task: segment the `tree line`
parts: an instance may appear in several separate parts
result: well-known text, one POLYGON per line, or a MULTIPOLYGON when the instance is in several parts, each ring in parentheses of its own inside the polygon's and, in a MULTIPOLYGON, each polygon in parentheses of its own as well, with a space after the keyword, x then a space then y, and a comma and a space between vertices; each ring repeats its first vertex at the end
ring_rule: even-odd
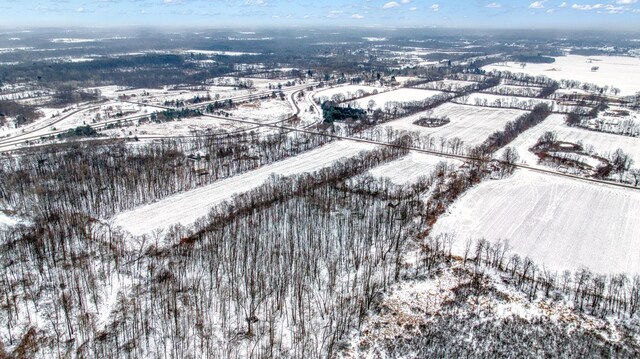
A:
POLYGON ((224 136, 206 136, 177 140, 166 140, 147 146, 129 146, 123 143, 103 145, 79 142, 63 146, 53 146, 20 156, 5 158, 0 161, 0 200, 6 208, 12 208, 23 213, 32 213, 32 205, 37 204, 44 213, 56 212, 63 209, 66 214, 79 211, 103 218, 130 208, 241 173, 293 156, 317 147, 330 141, 328 137, 295 132, 262 136, 246 133, 224 136), (190 156, 196 152, 201 156, 190 156))

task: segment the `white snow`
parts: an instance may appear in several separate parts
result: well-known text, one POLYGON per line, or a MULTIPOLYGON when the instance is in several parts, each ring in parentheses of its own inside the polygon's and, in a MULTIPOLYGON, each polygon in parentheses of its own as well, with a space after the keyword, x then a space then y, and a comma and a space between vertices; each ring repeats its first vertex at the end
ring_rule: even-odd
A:
POLYGON ((535 64, 529 63, 522 69, 519 63, 509 62, 505 65, 491 65, 483 67, 484 70, 491 71, 495 70, 502 71, 508 71, 536 76, 543 75, 556 80, 576 80, 585 83, 593 83, 599 86, 613 86, 621 90, 621 95, 631 95, 640 90, 640 58, 616 56, 587 56, 570 55, 555 58, 556 62, 549 64, 535 64), (595 66, 599 66, 598 72, 590 69, 595 66))
POLYGON ((541 94, 543 89, 540 87, 523 86, 511 85, 499 84, 501 85, 496 86, 485 91, 484 92, 492 93, 497 94, 510 94, 520 96, 535 97, 541 94))
POLYGON ((141 138, 147 137, 180 136, 186 136, 198 134, 200 135, 204 134, 226 132, 224 131, 232 132, 256 127, 249 124, 245 124, 232 121, 208 117, 195 117, 191 118, 186 118, 174 121, 155 123, 150 122, 138 125, 137 121, 132 121, 130 125, 123 125, 117 128, 100 131, 108 136, 119 137, 126 137, 135 135, 141 138))
POLYGON ((327 99, 331 99, 332 96, 336 94, 343 94, 347 99, 351 99, 357 95, 359 91, 366 93, 372 93, 375 91, 381 92, 385 90, 385 88, 380 88, 371 86, 357 85, 348 85, 344 86, 338 86, 331 88, 325 89, 321 89, 312 96, 317 99, 322 99, 326 97, 327 99))
POLYGON ((103 296, 103 301, 98 308, 96 313, 97 317, 97 323, 99 330, 104 330, 109 323, 109 318, 112 312, 116 307, 118 300, 118 296, 122 297, 126 297, 128 288, 131 286, 132 282, 131 278, 123 275, 114 271, 112 274, 108 284, 104 289, 103 296))
POLYGON ((383 110, 388 103, 397 102, 406 102, 421 101, 443 93, 438 91, 408 88, 402 88, 400 89, 386 92, 371 96, 356 100, 350 103, 355 106, 366 109, 370 100, 374 100, 375 104, 374 109, 379 108, 383 110))
POLYGON ((387 38, 385 37, 364 37, 361 39, 363 39, 370 42, 378 42, 387 41, 387 38))
POLYGON ((533 107, 541 103, 547 104, 553 109, 555 106, 555 101, 546 99, 533 98, 527 97, 508 96, 485 93, 471 93, 467 99, 466 104, 478 106, 487 106, 529 108, 527 107, 519 107, 522 105, 526 105, 532 108, 533 107))
POLYGON ((295 111, 287 100, 282 100, 278 99, 258 100, 241 104, 234 109, 226 111, 230 113, 232 117, 239 118, 246 118, 259 121, 260 122, 274 122, 286 119, 295 113, 295 111))
POLYGON ((207 215, 211 208, 236 194, 242 193, 257 187, 267 180, 272 173, 287 176, 307 172, 312 172, 329 166, 339 159, 353 156, 362 151, 372 149, 374 145, 356 142, 336 141, 297 156, 268 165, 256 170, 218 181, 212 184, 196 189, 168 197, 160 201, 139 207, 130 211, 124 212, 112 218, 113 224, 120 227, 134 235, 147 234, 157 229, 163 229, 176 224, 191 225, 199 218, 207 215))
POLYGON ((50 42, 55 43, 81 43, 94 42, 98 40, 94 39, 76 38, 75 38, 55 38, 50 40, 50 42))
POLYGON ((510 178, 484 182, 468 191, 457 200, 446 214, 436 222, 432 234, 453 233, 457 236, 453 248, 455 253, 463 255, 466 240, 485 238, 490 241, 507 240, 511 250, 523 256, 529 256, 539 264, 554 270, 575 269, 585 266, 597 272, 608 273, 613 272, 640 273, 640 222, 637 217, 640 212, 640 191, 596 184, 518 169, 510 178))
POLYGON ((231 51, 209 50, 199 50, 191 49, 189 50, 185 50, 181 53, 186 54, 192 54, 190 53, 196 54, 209 55, 214 56, 212 55, 231 56, 254 55, 260 55, 259 53, 241 52, 235 51, 231 51))
POLYGON ((2 211, 0 211, 0 229, 14 226, 19 223, 19 220, 13 217, 7 215, 2 211))
POLYGON ((386 123, 384 126, 390 126, 395 129, 403 129, 409 131, 416 131, 422 134, 449 139, 457 137, 463 140, 467 146, 480 144, 487 139, 489 135, 498 130, 503 129, 505 124, 509 121, 514 120, 527 112, 525 111, 509 109, 486 108, 450 103, 446 103, 431 111, 423 112, 407 117, 386 123), (439 117, 448 116, 451 122, 443 126, 431 128, 412 124, 417 120, 426 116, 439 117))
MULTIPOLYGON (((509 146, 517 150, 522 162, 530 166, 549 169, 547 167, 537 164, 537 156, 528 150, 535 145, 539 137, 543 135, 546 131, 552 131, 556 133, 559 141, 575 143, 581 141, 586 151, 605 156, 619 148, 629 155, 635 162, 633 167, 640 167, 640 138, 599 132, 589 130, 576 127, 567 126, 564 122, 566 116, 559 114, 552 114, 542 122, 519 135, 509 146)), ((499 152, 496 156, 500 156, 499 152)))
POLYGON ((476 82, 445 79, 445 80, 436 81, 430 82, 416 86, 418 88, 436 90, 458 91, 464 88, 478 84, 476 82))
POLYGON ((416 183, 421 176, 426 176, 431 174, 439 164, 444 162, 448 166, 457 166, 463 162, 452 159, 447 159, 438 156, 412 151, 408 155, 377 167, 368 172, 375 177, 384 177, 388 178, 393 182, 400 185, 416 183))

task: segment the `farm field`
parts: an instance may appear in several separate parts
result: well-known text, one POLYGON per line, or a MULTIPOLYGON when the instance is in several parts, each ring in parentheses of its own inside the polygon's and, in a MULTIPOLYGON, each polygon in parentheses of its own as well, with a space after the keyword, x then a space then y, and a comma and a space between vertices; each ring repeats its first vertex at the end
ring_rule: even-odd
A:
POLYGON ((443 92, 438 91, 418 89, 408 88, 401 88, 401 89, 390 91, 352 101, 351 104, 357 107, 364 109, 368 108, 368 103, 372 100, 375 102, 374 109, 384 109, 388 103, 397 102, 404 102, 421 101, 442 93, 443 92))
POLYGON ((233 77, 223 76, 221 77, 217 77, 210 80, 211 84, 219 86, 223 86, 231 89, 239 84, 249 82, 253 84, 254 88, 261 89, 269 89, 270 87, 276 89, 279 84, 283 86, 282 89, 283 90, 287 89, 284 86, 287 82, 295 82, 295 79, 279 79, 275 80, 273 79, 249 78, 241 78, 233 77))
MULTIPOLYGON (((605 157, 619 148, 631 156, 634 161, 633 167, 640 167, 640 138, 599 132, 589 130, 576 127, 571 127, 565 124, 565 116, 560 114, 552 114, 542 122, 519 135, 509 146, 515 148, 518 152, 523 163, 531 166, 543 168, 549 168, 542 165, 537 165, 537 156, 529 150, 545 132, 552 131, 556 133, 559 141, 576 143, 581 140, 585 149, 591 148, 594 153, 601 155, 605 157)), ((496 155, 500 157, 501 152, 496 155)))
POLYGON ((258 100, 240 104, 236 108, 226 111, 233 117, 250 119, 262 122, 273 122, 283 120, 289 117, 295 113, 295 111, 289 103, 289 101, 277 99, 271 99, 262 101, 258 100))
POLYGON ((451 139, 455 137, 462 139, 467 146, 475 146, 485 141, 490 134, 498 130, 503 129, 505 124, 509 121, 514 120, 528 111, 509 109, 486 108, 450 103, 445 103, 431 111, 423 112, 404 118, 388 122, 383 125, 385 127, 389 126, 395 129, 420 132, 420 134, 447 139, 451 139), (414 122, 425 116, 438 117, 446 116, 450 118, 451 122, 443 126, 431 128, 415 125, 414 122))
POLYGON ((151 123, 137 124, 135 120, 128 125, 124 124, 116 128, 100 131, 108 136, 117 137, 137 136, 141 138, 148 136, 158 137, 159 136, 187 136, 197 134, 201 135, 206 134, 212 134, 226 132, 233 132, 253 127, 254 125, 240 123, 222 119, 206 117, 195 117, 160 123, 151 123))
POLYGON ((614 133, 624 133, 633 135, 637 137, 640 136, 640 111, 616 106, 611 106, 606 110, 599 113, 597 118, 589 121, 590 128, 595 128, 599 127, 614 133))
POLYGON ((487 71, 508 71, 536 76, 543 75, 555 80, 575 80, 587 83, 593 83, 599 86, 613 86, 621 90, 620 95, 631 95, 640 90, 640 59, 631 57, 613 56, 586 56, 571 55, 560 57, 555 57, 556 62, 549 64, 537 64, 529 63, 523 68, 517 63, 509 62, 505 65, 490 65, 482 68, 487 71), (597 72, 590 69, 595 66, 599 67, 597 72))
POLYGON ((471 93, 467 99, 466 104, 477 106, 515 107, 526 106, 532 108, 541 103, 547 104, 553 108, 555 107, 555 101, 551 100, 527 97, 523 97, 499 95, 486 93, 471 93))
POLYGON ((498 94, 511 94, 519 96, 534 97, 540 95, 543 89, 539 87, 521 86, 501 84, 497 86, 489 89, 483 92, 498 94))
POLYGON ((457 200, 447 213, 436 222, 431 235, 448 233, 455 234, 454 252, 463 256, 466 240, 484 238, 492 242, 507 240, 510 250, 522 256, 529 256, 539 264, 553 270, 575 270, 585 266, 597 272, 608 273, 639 273, 640 267, 640 223, 635 216, 640 210, 640 191, 589 183, 522 170, 517 170, 513 176, 502 180, 486 181, 470 190, 457 200))
POLYGON ((150 234, 153 230, 164 229, 175 224, 188 225, 193 224, 198 218, 206 216, 211 208, 236 194, 248 191, 259 186, 273 174, 286 176, 296 174, 316 171, 328 166, 342 158, 354 156, 362 151, 374 149, 375 145, 342 141, 336 141, 297 156, 283 160, 243 174, 228 178, 200 188, 168 197, 160 201, 139 207, 131 211, 121 213, 112 219, 113 224, 120 227, 134 235, 150 234))
POLYGON ((191 90, 181 89, 183 90, 165 88, 161 89, 140 88, 134 89, 129 89, 118 86, 102 86, 100 87, 89 88, 89 90, 99 90, 102 96, 112 100, 116 100, 122 96, 129 97, 129 100, 136 102, 147 101, 156 104, 163 104, 165 101, 188 100, 198 96, 202 98, 210 95, 214 100, 216 97, 221 100, 232 97, 248 95, 250 90, 242 89, 235 89, 230 86, 206 86, 206 90, 191 90))
POLYGON ((477 84, 476 82, 468 81, 454 80, 447 79, 443 80, 430 82, 416 86, 416 88, 433 90, 448 91, 458 91, 470 86, 473 86, 477 84))
POLYGON ((454 167, 463 163, 453 159, 446 159, 441 157, 413 151, 403 157, 377 167, 368 172, 375 177, 388 178, 394 183, 400 185, 411 184, 416 183, 419 177, 431 174, 439 164, 443 163, 449 166, 454 167))
POLYGON ((387 90, 382 87, 367 86, 361 85, 347 85, 345 86, 338 86, 331 88, 326 89, 322 89, 315 93, 313 97, 321 102, 331 99, 334 95, 338 94, 342 94, 348 99, 353 98, 360 92, 368 93, 372 93, 375 91, 381 92, 387 90))

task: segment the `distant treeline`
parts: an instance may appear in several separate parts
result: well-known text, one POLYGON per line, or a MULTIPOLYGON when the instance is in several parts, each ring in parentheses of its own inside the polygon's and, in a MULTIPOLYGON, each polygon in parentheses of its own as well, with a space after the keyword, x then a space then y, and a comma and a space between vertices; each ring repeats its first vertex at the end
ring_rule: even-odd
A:
POLYGON ((534 63, 554 63, 556 60, 552 57, 543 56, 539 55, 515 55, 511 57, 513 61, 517 62, 534 63))
POLYGON ((8 118, 15 118, 15 126, 21 126, 30 123, 39 118, 42 114, 35 106, 27 105, 22 104, 15 101, 9 100, 0 100, 0 126, 6 125, 8 118))
POLYGON ((202 83, 209 78, 226 74, 234 70, 231 64, 220 64, 210 67, 200 67, 195 63, 187 61, 185 56, 168 54, 145 54, 145 55, 98 58, 92 61, 80 62, 59 62, 44 64, 40 62, 14 65, 4 70, 0 66, 0 82, 7 83, 17 83, 27 81, 53 87, 66 83, 71 83, 81 86, 115 85, 136 87, 157 88, 167 84, 202 83))

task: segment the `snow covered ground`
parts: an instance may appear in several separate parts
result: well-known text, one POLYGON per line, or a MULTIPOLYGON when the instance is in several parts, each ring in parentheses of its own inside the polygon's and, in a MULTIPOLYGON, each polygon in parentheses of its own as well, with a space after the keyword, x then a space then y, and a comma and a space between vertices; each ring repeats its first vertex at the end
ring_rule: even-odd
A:
POLYGON ((390 126, 395 129, 401 129, 409 131, 416 131, 422 134, 449 139, 456 137, 462 139, 467 146, 479 144, 486 140, 491 133, 503 129, 506 122, 513 120, 526 113, 526 111, 507 109, 486 108, 450 103, 446 103, 434 109, 432 113, 428 112, 423 112, 407 117, 386 123, 382 126, 390 126), (450 123, 440 127, 429 128, 412 124, 417 120, 426 116, 436 117, 440 118, 446 116, 450 118, 450 123))
POLYGON ((543 75, 556 80, 576 80, 585 83, 593 83, 602 87, 607 86, 613 86, 621 90, 621 95, 632 95, 640 90, 640 58, 616 56, 587 56, 570 55, 555 58, 556 62, 549 64, 535 64, 529 63, 522 69, 519 63, 509 62, 504 65, 491 65, 483 67, 484 70, 491 71, 495 70, 529 74, 534 76, 543 75), (595 72, 590 69, 595 66, 600 68, 595 72))
POLYGON ((67 119, 61 122, 57 122, 61 118, 77 110, 85 110, 98 107, 95 105, 80 104, 82 105, 74 105, 63 109, 57 108, 39 108, 39 111, 44 114, 37 120, 27 125, 16 128, 9 126, 0 127, 0 137, 7 137, 9 141, 20 135, 28 132, 30 136, 35 135, 44 136, 51 132, 53 127, 58 129, 76 127, 72 124, 77 123, 82 124, 82 112, 70 116, 69 119, 71 125, 63 126, 67 119))
POLYGON ((616 133, 623 131, 627 133, 637 134, 640 130, 640 111, 630 109, 617 106, 610 106, 607 110, 600 112, 597 118, 589 121, 591 128, 597 128, 597 124, 604 129, 616 133))
POLYGON ((19 221, 17 218, 10 216, 6 214, 2 211, 0 211, 0 229, 5 229, 3 228, 11 227, 19 223, 19 221))
POLYGON ((307 172, 312 172, 329 166, 339 159, 353 156, 362 151, 374 149, 374 145, 364 143, 341 141, 336 141, 297 156, 280 161, 246 173, 222 180, 203 187, 168 197, 160 201, 139 207, 133 210, 122 213, 112 218, 113 225, 120 227, 134 235, 148 234, 157 229, 163 229, 176 224, 191 225, 199 218, 207 215, 211 208, 236 194, 242 193, 257 187, 266 181, 272 173, 287 176, 307 172))
POLYGON ((189 49, 181 52, 183 54, 189 55, 192 54, 199 54, 211 56, 251 56, 260 55, 259 53, 247 52, 228 51, 214 50, 203 50, 189 49))
POLYGON ((640 222, 636 216, 640 211, 640 191, 590 183, 518 169, 513 176, 502 180, 486 181, 468 191, 457 200, 445 215, 436 222, 432 234, 453 233, 457 236, 453 248, 455 253, 463 255, 466 240, 484 238, 490 241, 507 240, 511 251, 534 259, 538 264, 554 270, 577 269, 584 266, 601 273, 640 273, 640 222))
POLYGON ((421 101, 442 93, 443 92, 438 91, 418 89, 408 88, 402 88, 397 90, 382 93, 356 100, 351 102, 354 106, 359 107, 364 109, 368 108, 369 101, 373 100, 375 103, 374 109, 380 108, 384 110, 386 103, 397 102, 404 102, 421 101))
POLYGON ((205 134, 226 132, 234 132, 256 126, 222 119, 207 117, 195 117, 160 123, 146 123, 138 126, 137 121, 132 121, 130 126, 121 125, 121 127, 100 131, 100 132, 112 137, 123 137, 136 135, 141 138, 148 136, 185 136, 197 134, 201 135, 205 134))
MULTIPOLYGON (((567 126, 564 122, 566 116, 559 114, 553 114, 542 122, 519 135, 509 146, 515 148, 518 152, 523 163, 534 167, 549 168, 542 165, 537 165, 537 156, 528 150, 536 143, 539 137, 543 135, 546 131, 552 131, 556 133, 559 141, 563 141, 575 143, 582 141, 584 147, 587 151, 590 149, 596 154, 605 156, 619 148, 631 156, 635 162, 632 167, 640 167, 640 138, 592 131, 576 127, 567 126)), ((496 155, 501 155, 501 152, 496 155)))
POLYGON ((478 106, 514 107, 523 108, 525 107, 520 107, 524 105, 531 107, 531 108, 541 103, 545 103, 553 108, 555 107, 555 101, 552 100, 535 98, 510 96, 498 95, 486 93, 472 93, 467 98, 466 104, 478 106))
POLYGON ((435 90, 458 91, 467 87, 476 85, 476 82, 468 81, 452 80, 447 79, 443 80, 430 82, 416 86, 416 88, 425 89, 435 90))
POLYGON ((344 95, 346 99, 350 99, 356 97, 360 92, 369 93, 374 93, 374 91, 380 92, 385 91, 385 88, 379 87, 359 85, 347 85, 345 86, 338 86, 331 88, 326 89, 322 89, 316 93, 315 93, 313 97, 320 100, 322 103, 323 99, 330 100, 334 95, 339 94, 344 95))
POLYGON ((443 162, 450 166, 458 166, 463 162, 452 159, 447 159, 442 157, 412 151, 408 155, 377 167, 368 172, 375 177, 384 177, 388 178, 393 182, 400 185, 416 183, 419 177, 429 175, 433 172, 438 164, 443 162))
POLYGON ((219 77, 213 78, 207 81, 207 83, 220 86, 236 86, 240 84, 244 84, 251 83, 255 89, 267 89, 271 88, 277 90, 278 84, 282 85, 282 90, 286 90, 288 88, 286 85, 287 82, 292 83, 297 83, 296 79, 292 78, 290 79, 269 79, 242 77, 234 77, 227 76, 223 77, 219 77))
POLYGON ((261 122, 273 122, 283 120, 289 117, 295 113, 295 111, 289 103, 289 101, 277 99, 271 99, 267 100, 260 100, 244 103, 239 105, 234 109, 225 111, 230 113, 232 117, 239 118, 245 118, 255 120, 261 122))
POLYGON ((217 99, 222 100, 233 97, 248 95, 250 90, 242 89, 235 89, 229 86, 206 86, 206 90, 190 90, 184 89, 178 90, 174 90, 166 88, 162 89, 140 88, 135 89, 129 88, 129 89, 119 86, 102 86, 98 87, 88 88, 88 90, 99 90, 102 96, 116 101, 121 96, 130 96, 130 101, 139 102, 146 101, 157 104, 161 104, 166 101, 189 100, 197 96, 203 98, 209 95, 213 100, 217 99))
POLYGON ((535 97, 541 94, 543 88, 539 87, 521 86, 509 85, 502 84, 484 91, 488 93, 523 96, 530 97, 535 97))

